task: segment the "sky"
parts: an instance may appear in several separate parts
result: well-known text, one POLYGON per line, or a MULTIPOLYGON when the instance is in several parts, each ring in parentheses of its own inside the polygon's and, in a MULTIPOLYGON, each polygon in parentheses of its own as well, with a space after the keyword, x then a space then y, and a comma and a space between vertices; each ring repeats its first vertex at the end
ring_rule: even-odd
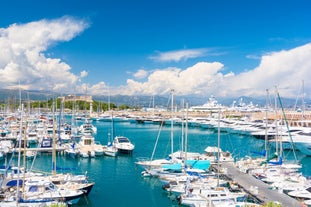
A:
POLYGON ((238 97, 242 96, 265 97, 267 88, 271 94, 278 92, 284 97, 300 97, 310 98, 311 84, 311 1, 307 0, 159 0, 55 0, 51 1, 41 0, 10 0, 1 3, 0 12, 0 88, 31 90, 45 90, 66 93, 75 93, 93 95, 119 94, 124 95, 166 95, 173 89, 175 94, 180 96, 223 97, 238 97))

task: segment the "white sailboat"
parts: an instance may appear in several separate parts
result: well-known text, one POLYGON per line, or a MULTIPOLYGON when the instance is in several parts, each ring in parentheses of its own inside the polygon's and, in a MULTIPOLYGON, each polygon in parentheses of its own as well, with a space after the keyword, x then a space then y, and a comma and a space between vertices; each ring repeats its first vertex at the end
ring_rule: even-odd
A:
MULTIPOLYGON (((152 153, 150 158, 144 158, 146 157, 138 158, 138 161, 135 163, 145 169, 146 170, 141 173, 145 176, 155 175, 154 174, 154 170, 158 171, 161 170, 162 166, 172 164, 172 163, 177 163, 177 159, 176 162, 175 162, 174 157, 175 156, 169 157, 172 159, 165 159, 167 158, 159 159, 154 159, 154 158, 156 151, 158 142, 160 137, 160 133, 165 122, 163 121, 161 121, 159 130, 155 143, 152 153)), ((173 155, 174 154, 173 147, 174 142, 173 141, 173 115, 173 108, 174 104, 173 99, 174 97, 173 90, 171 90, 171 107, 172 113, 170 121, 171 121, 171 132, 170 136, 171 150, 171 155, 173 155)))
MULTIPOLYGON (((170 138, 171 146, 171 152, 169 155, 169 159, 153 159, 157 145, 160 133, 159 132, 157 137, 154 149, 152 153, 151 159, 144 159, 140 158, 136 164, 144 168, 146 170, 141 173, 145 176, 156 176, 161 177, 161 179, 169 177, 178 175, 179 176, 183 175, 187 173, 192 173, 191 170, 195 170, 199 174, 207 171, 210 165, 210 160, 206 159, 207 157, 199 153, 192 152, 188 152, 188 147, 187 149, 188 143, 187 133, 188 127, 188 116, 186 119, 182 119, 182 138, 180 146, 181 146, 181 150, 174 152, 174 148, 173 119, 171 119, 171 134, 170 138), (173 174, 176 173, 176 175, 173 174)), ((172 118, 173 116, 173 103, 172 105, 172 118)), ((173 92, 172 94, 172 103, 173 101, 173 92)), ((187 106, 187 112, 188 110, 188 104, 187 106)), ((160 128, 162 128, 162 123, 160 128)))
MULTIPOLYGON (((118 152, 118 149, 114 146, 112 142, 112 138, 114 135, 114 124, 113 111, 111 111, 111 116, 110 114, 111 122, 111 129, 110 129, 111 131, 112 132, 108 133, 108 142, 106 146, 105 144, 103 148, 104 150, 104 154, 107 156, 113 157, 117 156, 118 152)), ((110 111, 110 94, 109 92, 108 99, 108 111, 110 111)))
POLYGON ((110 143, 107 143, 109 144, 103 147, 104 151, 104 153, 106 156, 110 156, 113 157, 117 156, 118 151, 119 150, 110 143))

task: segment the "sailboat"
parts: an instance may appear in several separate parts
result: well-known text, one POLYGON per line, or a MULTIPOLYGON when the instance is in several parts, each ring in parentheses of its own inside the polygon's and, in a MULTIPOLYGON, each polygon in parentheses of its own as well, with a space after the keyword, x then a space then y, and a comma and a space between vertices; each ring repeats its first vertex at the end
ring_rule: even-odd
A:
MULTIPOLYGON (((107 156, 115 157, 117 155, 118 151, 118 149, 114 146, 112 142, 112 138, 114 135, 114 124, 113 113, 111 110, 111 117, 110 115, 111 121, 111 133, 108 133, 108 141, 107 145, 104 145, 103 150, 104 150, 104 154, 107 156)), ((110 111, 110 94, 109 92, 108 99, 108 111, 110 111)))
MULTIPOLYGON (((170 158, 170 159, 162 158, 164 159, 154 159, 155 154, 160 136, 161 131, 163 126, 165 122, 163 121, 160 122, 160 127, 158 133, 153 150, 150 158, 144 158, 146 157, 138 158, 136 164, 142 167, 145 171, 142 172, 143 177, 144 176, 148 176, 156 174, 156 173, 152 172, 155 170, 157 171, 161 170, 162 166, 167 166, 176 162, 170 158)), ((171 132, 170 136, 171 146, 171 155, 173 155, 173 114, 171 117, 171 132)), ((174 96, 173 94, 173 90, 171 90, 171 105, 172 115, 173 113, 173 108, 174 104, 173 100, 174 96)))
MULTIPOLYGON (((204 173, 209 168, 210 164, 210 160, 202 159, 201 158, 202 155, 200 153, 190 152, 187 151, 188 140, 187 136, 188 122, 188 117, 182 121, 182 134, 183 132, 181 143, 181 150, 174 152, 174 146, 173 148, 174 143, 173 124, 173 90, 171 94, 172 96, 172 103, 171 132, 170 140, 171 144, 171 152, 168 159, 153 159, 157 145, 160 134, 159 130, 158 136, 156 140, 155 146, 150 160, 144 159, 139 158, 138 162, 135 163, 146 170, 141 173, 145 176, 161 176, 161 180, 165 174, 166 175, 171 176, 170 172, 178 173, 176 174, 180 175, 189 172, 193 170, 197 173, 204 173), (187 133, 183 133, 184 129, 187 133), (186 121, 186 123, 183 122, 186 121), (184 128, 185 124, 185 129, 184 128)), ((161 129, 163 125, 162 121, 160 128, 161 129)), ((188 112, 188 106, 187 109, 188 112)))
POLYGON ((118 149, 114 147, 111 143, 107 143, 109 144, 103 147, 104 151, 104 153, 106 156, 110 156, 113 157, 117 156, 118 150, 118 149))
MULTIPOLYGON (((118 150, 113 144, 111 140, 112 135, 113 137, 113 126, 112 129, 112 133, 108 133, 108 140, 109 140, 107 144, 107 146, 106 144, 103 148, 104 152, 105 155, 113 157, 117 156, 118 150)), ((113 117, 111 120, 112 126, 113 124, 113 117)))

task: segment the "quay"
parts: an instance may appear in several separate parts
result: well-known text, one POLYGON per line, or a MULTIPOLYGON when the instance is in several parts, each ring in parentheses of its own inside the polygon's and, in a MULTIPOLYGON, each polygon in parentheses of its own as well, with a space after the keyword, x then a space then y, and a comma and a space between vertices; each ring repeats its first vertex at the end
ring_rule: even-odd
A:
MULTIPOLYGON (((233 181, 237 183, 240 187, 244 189, 244 191, 257 200, 261 203, 276 202, 277 202, 281 203, 282 207, 297 207, 301 206, 301 203, 297 200, 283 193, 276 190, 272 190, 270 186, 267 184, 263 182, 248 174, 241 172, 238 168, 234 166, 234 163, 226 162, 221 163, 221 169, 227 169, 227 173, 224 176, 233 181)), ((217 170, 217 164, 212 167, 217 170)))
MULTIPOLYGON (((221 111, 221 117, 231 118, 235 118, 248 117, 250 121, 260 120, 264 120, 266 116, 268 120, 274 120, 276 119, 281 120, 285 126, 284 119, 284 115, 286 118, 289 126, 306 127, 311 127, 311 112, 310 110, 303 112, 305 113, 289 110, 282 111, 280 110, 276 112, 274 111, 270 111, 266 113, 265 111, 255 112, 245 112, 225 111, 221 111)), ((155 116, 160 117, 164 119, 168 119, 172 117, 172 112, 168 111, 164 111, 156 112, 154 115, 149 112, 141 111, 132 111, 125 114, 124 111, 114 111, 116 116, 135 116, 139 117, 143 124, 144 119, 150 120, 150 117, 155 116)), ((194 118, 206 118, 211 117, 217 113, 213 112, 203 111, 189 111, 187 116, 194 118)), ((180 117, 180 118, 184 117, 184 111, 174 111, 174 117, 180 117)), ((94 113, 90 115, 93 117, 98 115, 94 113)))

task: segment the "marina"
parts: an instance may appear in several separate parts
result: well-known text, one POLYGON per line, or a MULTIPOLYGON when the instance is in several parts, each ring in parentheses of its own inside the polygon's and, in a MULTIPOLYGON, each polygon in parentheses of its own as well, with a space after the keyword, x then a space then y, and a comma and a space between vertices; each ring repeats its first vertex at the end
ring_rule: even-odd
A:
MULTIPOLYGON (((166 193, 162 188, 163 183, 156 179, 145 177, 141 175, 142 168, 134 164, 142 157, 150 157, 153 150, 154 142, 161 129, 161 137, 158 148, 154 155, 154 159, 169 156, 169 138, 173 129, 176 145, 175 150, 179 150, 178 144, 183 136, 182 130, 183 128, 179 121, 175 118, 174 129, 171 128, 170 119, 167 124, 157 121, 151 124, 141 123, 127 117, 127 120, 115 122, 115 128, 118 133, 116 137, 128 137, 135 146, 135 149, 129 154, 119 154, 116 156, 106 156, 102 154, 88 157, 84 156, 72 157, 65 153, 65 148, 69 143, 61 144, 58 149, 56 161, 58 173, 67 173, 66 169, 72 172, 77 170, 81 174, 87 173, 88 177, 94 184, 93 190, 88 195, 72 206, 94 206, 99 205, 102 188, 110 187, 105 191, 103 198, 107 202, 114 206, 124 206, 126 203, 117 204, 115 195, 113 192, 117 191, 126 197, 127 193, 121 193, 129 184, 143 195, 147 192, 151 193, 132 205, 137 206, 143 206, 150 202, 156 198, 157 202, 153 206, 179 206, 178 198, 166 193)), ((293 206, 300 205, 301 201, 298 201, 282 193, 252 176, 241 171, 233 164, 225 163, 221 163, 222 169, 227 169, 227 179, 234 181, 248 194, 252 197, 259 203, 265 203, 273 201, 277 201, 283 204, 282 206, 293 206)), ((253 150, 257 150, 264 146, 264 140, 256 138, 247 133, 228 132, 223 129, 220 134, 221 142, 221 147, 224 153, 229 151, 236 161, 246 156, 251 155, 253 150), (247 143, 250 148, 246 148, 240 143, 247 143)), ((217 146, 217 128, 218 124, 210 119, 210 127, 201 127, 202 118, 195 124, 189 124, 188 130, 188 156, 198 156, 207 153, 207 146, 217 146), (212 127, 212 123, 216 124, 212 127)), ((35 159, 26 160, 28 166, 33 165, 33 171, 46 172, 51 171, 51 158, 54 148, 27 148, 27 151, 39 151, 35 159), (45 164, 50 161, 50 165, 45 164)), ((93 134, 94 139, 91 143, 108 143, 111 126, 110 121, 92 121, 93 125, 97 128, 97 132, 93 134)), ((299 171, 306 177, 311 174, 310 170, 306 163, 310 162, 310 158, 297 151, 302 167, 299 171)), ((293 153, 287 152, 289 159, 293 159, 293 153)), ((13 165, 17 166, 16 159, 13 160, 13 165)), ((82 125, 84 120, 76 122, 82 125)), ((130 195, 133 197, 138 196, 135 190, 135 195, 130 195)), ((4 158, 3 165, 7 162, 4 158)), ((130 200, 136 200, 132 198, 127 198, 130 200)), ((72 119, 68 116, 68 120, 72 119)))
POLYGON ((0 50, 0 207, 220 207, 311 207, 311 86, 309 81, 311 60, 310 0, 266 1, 255 0, 221 1, 217 0, 199 1, 180 0, 134 1, 91 1, 56 0, 52 2, 11 0, 1 3, 0 50))

